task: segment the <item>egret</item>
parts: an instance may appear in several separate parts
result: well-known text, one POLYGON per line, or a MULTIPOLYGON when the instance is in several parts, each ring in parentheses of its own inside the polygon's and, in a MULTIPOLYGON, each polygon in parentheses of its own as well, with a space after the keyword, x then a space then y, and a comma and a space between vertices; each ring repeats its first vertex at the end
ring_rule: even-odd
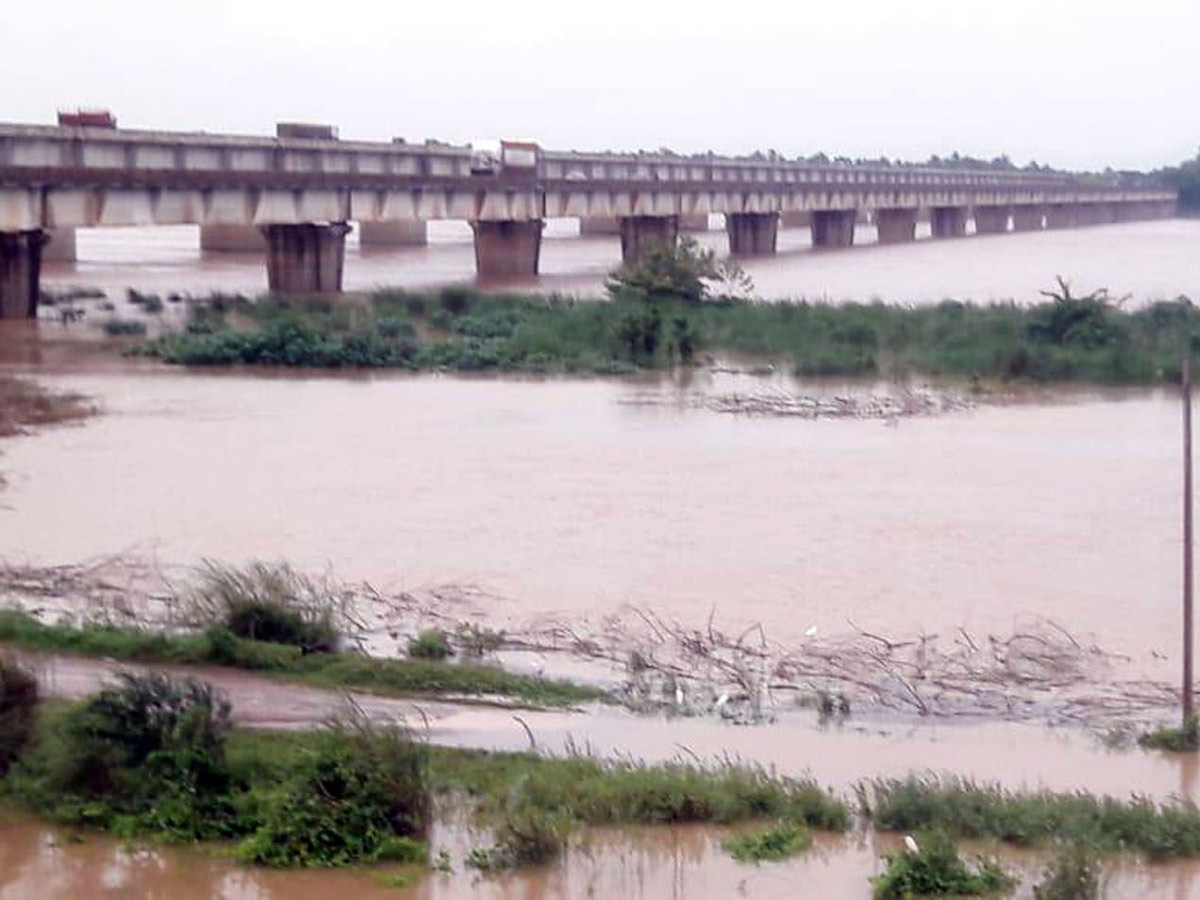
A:
POLYGON ((818 627, 816 624, 812 624, 804 633, 805 637, 809 638, 813 638, 817 636, 818 632, 818 627))
POLYGON ((920 850, 917 841, 910 835, 906 835, 904 841, 907 851, 913 854, 919 854, 920 850))

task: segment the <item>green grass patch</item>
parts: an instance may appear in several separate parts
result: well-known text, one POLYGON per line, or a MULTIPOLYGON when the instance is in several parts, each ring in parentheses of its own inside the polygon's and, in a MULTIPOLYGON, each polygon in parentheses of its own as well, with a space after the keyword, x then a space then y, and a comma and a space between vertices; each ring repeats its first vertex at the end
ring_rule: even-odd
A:
POLYGON ((952 840, 940 830, 920 834, 917 840, 917 849, 885 855, 886 869, 881 875, 873 879, 874 895, 879 900, 903 900, 923 896, 988 896, 1009 892, 1017 882, 993 860, 978 858, 973 866, 967 864, 960 856, 952 840))
POLYGON ((346 688, 396 696, 497 696, 536 705, 561 706, 604 699, 607 695, 596 689, 566 681, 531 677, 507 672, 499 668, 475 663, 454 663, 423 659, 383 659, 348 653, 307 653, 300 647, 239 638, 222 627, 202 633, 177 635, 104 625, 46 625, 19 611, 0 610, 0 642, 36 651, 104 657, 139 663, 218 665, 255 671, 274 677, 331 689, 346 688))
POLYGON ((811 845, 812 837, 807 828, 790 822, 783 822, 767 828, 733 835, 725 839, 721 844, 728 854, 737 861, 745 863, 767 861, 778 861, 800 854, 811 845))
POLYGON ((877 828, 906 832, 935 828, 965 839, 995 839, 1021 846, 1043 846, 1058 841, 1082 842, 1105 852, 1127 851, 1143 853, 1152 858, 1192 857, 1200 855, 1200 809, 1188 801, 1161 803, 1137 796, 1126 800, 1083 793, 1012 791, 993 785, 980 785, 961 777, 910 777, 903 779, 879 779, 860 787, 861 796, 877 828))
POLYGON ((1161 750, 1179 753, 1200 751, 1200 724, 1195 717, 1191 717, 1183 726, 1164 726, 1153 730, 1139 736, 1138 744, 1144 748, 1161 750))

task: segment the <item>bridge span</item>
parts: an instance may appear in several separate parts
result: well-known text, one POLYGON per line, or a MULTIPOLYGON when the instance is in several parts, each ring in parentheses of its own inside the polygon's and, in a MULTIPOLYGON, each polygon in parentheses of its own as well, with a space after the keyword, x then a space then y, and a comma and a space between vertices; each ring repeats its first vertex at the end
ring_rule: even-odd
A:
POLYGON ((927 211, 935 239, 965 235, 971 217, 979 234, 1121 222, 1175 215, 1176 193, 1152 187, 1123 187, 1084 177, 1021 171, 968 171, 908 166, 822 164, 722 157, 534 151, 527 165, 481 169, 469 148, 430 142, 421 144, 344 141, 331 137, 264 137, 140 131, 102 127, 0 124, 0 318, 33 317, 37 311, 40 265, 48 241, 77 227, 197 224, 213 246, 252 227, 263 234, 270 291, 282 293, 335 293, 341 290, 345 237, 351 220, 360 223, 364 241, 420 241, 425 221, 462 218, 473 228, 477 272, 482 275, 536 275, 545 218, 578 217, 584 232, 610 229, 620 234, 622 259, 634 262, 653 241, 675 241, 681 227, 704 222, 710 213, 723 213, 733 255, 774 254, 779 223, 807 223, 814 248, 850 247, 856 219, 865 213, 874 218, 881 244, 914 241, 918 215, 927 211))

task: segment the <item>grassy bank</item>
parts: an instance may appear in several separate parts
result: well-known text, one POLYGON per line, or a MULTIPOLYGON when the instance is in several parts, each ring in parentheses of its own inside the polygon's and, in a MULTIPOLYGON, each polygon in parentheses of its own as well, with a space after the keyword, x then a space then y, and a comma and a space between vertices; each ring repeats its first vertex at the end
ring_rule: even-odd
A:
POLYGON ((437 696, 454 695, 506 697, 536 705, 560 706, 604 698, 602 691, 565 681, 512 674, 494 666, 423 659, 379 659, 352 653, 313 653, 301 647, 242 638, 220 628, 194 634, 170 635, 141 629, 97 626, 46 625, 19 611, 0 610, 0 643, 35 651, 110 658, 129 662, 163 664, 216 665, 252 671, 321 688, 352 689, 393 696, 437 696))
POLYGON ((978 785, 964 778, 911 777, 904 779, 880 779, 863 786, 864 809, 878 828, 906 832, 939 829, 960 838, 993 839, 1019 846, 1047 846, 1057 842, 1077 843, 1107 852, 1125 851, 1143 853, 1152 858, 1200 857, 1200 808, 1188 801, 1159 803, 1143 798, 1120 799, 1096 796, 1085 792, 1011 791, 992 785, 978 785))
POLYGON ((801 375, 892 376, 914 373, 970 378, 1148 384, 1177 380, 1181 356, 1200 344, 1200 312, 1186 300, 1160 302, 1129 311, 1100 294, 1077 298, 1061 287, 1055 298, 1029 307, 1012 304, 971 305, 950 301, 927 307, 868 304, 765 303, 731 299, 698 302, 619 295, 604 301, 480 294, 454 287, 432 294, 384 291, 356 300, 308 303, 221 297, 194 302, 188 327, 144 343, 138 351, 172 364, 398 368, 409 370, 618 373, 697 361, 705 354, 733 353, 776 364, 801 375))

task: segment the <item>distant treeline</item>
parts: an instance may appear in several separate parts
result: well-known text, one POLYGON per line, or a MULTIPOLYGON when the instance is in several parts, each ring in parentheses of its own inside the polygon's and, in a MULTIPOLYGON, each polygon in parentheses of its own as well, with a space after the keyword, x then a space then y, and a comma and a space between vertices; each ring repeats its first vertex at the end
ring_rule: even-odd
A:
POLYGON ((1200 212, 1200 151, 1196 157, 1173 167, 1165 167, 1154 173, 1164 184, 1179 191, 1179 210, 1183 212, 1196 213, 1200 212))

